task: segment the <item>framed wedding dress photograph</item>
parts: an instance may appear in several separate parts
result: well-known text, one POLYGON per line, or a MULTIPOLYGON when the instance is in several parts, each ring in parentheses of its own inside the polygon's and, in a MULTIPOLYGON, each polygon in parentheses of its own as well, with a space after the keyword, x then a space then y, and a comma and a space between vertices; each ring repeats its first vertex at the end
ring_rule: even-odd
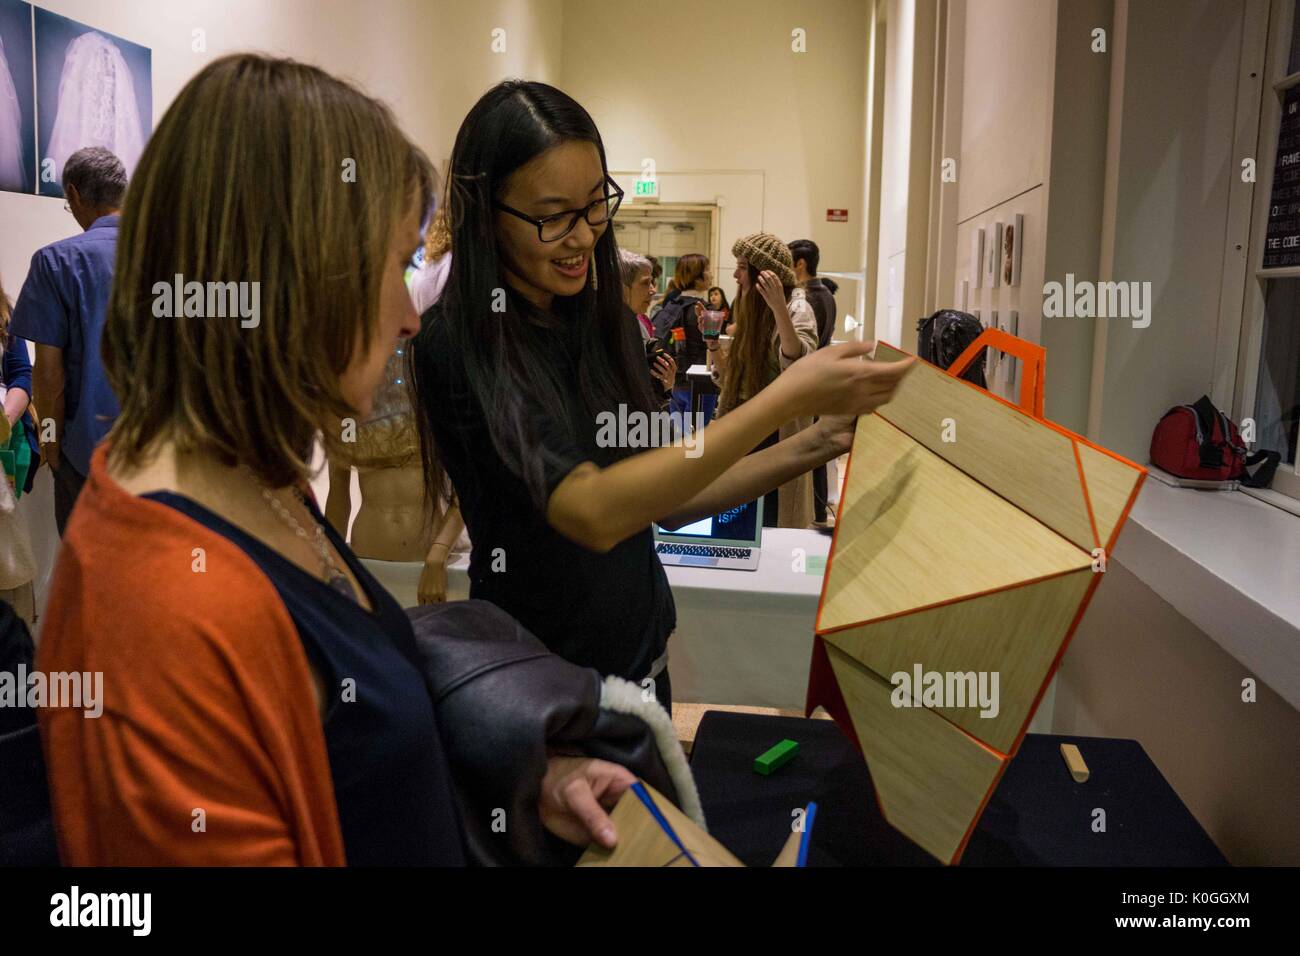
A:
POLYGON ((20 0, 0 0, 0 190, 31 194, 35 188, 35 103, 32 62, 32 6, 20 0))
POLYGON ((40 155, 39 194, 62 197, 62 168, 68 157, 77 150, 92 145, 107 148, 120 158, 131 176, 152 128, 151 49, 36 7, 35 14, 35 39, 40 155))

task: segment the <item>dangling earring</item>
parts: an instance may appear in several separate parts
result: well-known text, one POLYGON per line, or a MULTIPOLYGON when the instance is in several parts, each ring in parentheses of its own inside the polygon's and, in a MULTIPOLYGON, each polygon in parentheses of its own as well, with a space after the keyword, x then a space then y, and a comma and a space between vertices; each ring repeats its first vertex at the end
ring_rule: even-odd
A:
POLYGON ((598 290, 597 272, 593 255, 589 262, 589 286, 594 291, 598 290))

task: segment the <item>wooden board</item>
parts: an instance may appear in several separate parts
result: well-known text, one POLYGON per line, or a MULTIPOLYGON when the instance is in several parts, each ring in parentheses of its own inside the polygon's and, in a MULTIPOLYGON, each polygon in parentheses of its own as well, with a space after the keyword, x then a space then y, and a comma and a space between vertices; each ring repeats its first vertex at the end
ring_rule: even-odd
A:
MULTIPOLYGON (((875 412, 978 482, 1090 553, 1096 545, 1074 450, 1074 441, 1068 436, 927 363, 919 361, 898 387, 891 402, 875 412), (943 442, 944 422, 950 418, 956 425, 956 441, 943 442)), ((882 343, 876 350, 876 359, 893 362, 907 355, 882 343)))
POLYGON ((1109 549, 1114 547, 1114 539, 1125 514, 1145 478, 1144 472, 1125 462, 1117 459, 1078 440, 1076 445, 1095 522, 1100 546, 1109 549))
POLYGON ((841 628, 1012 586, 1026 581, 1091 566, 1091 556, 971 478, 882 418, 874 415, 859 419, 848 475, 844 484, 832 559, 828 567, 817 625, 820 635, 841 628))
POLYGON ((966 707, 940 706, 933 709, 1000 753, 1013 754, 1054 661, 1093 576, 1090 566, 1058 577, 825 635, 824 640, 871 670, 893 688, 892 677, 896 672, 908 673, 914 697, 919 698, 914 679, 914 665, 920 664, 923 671, 952 672, 997 672, 997 715, 982 717, 979 705, 968 699, 966 707))
POLYGON ((643 788, 696 863, 691 863, 631 788, 624 793, 610 815, 618 836, 616 845, 611 851, 594 845, 586 850, 578 862, 578 866, 651 867, 743 867, 742 863, 673 805, 670 801, 647 784, 642 783, 643 788))
POLYGON ((882 679, 830 645, 827 653, 853 719, 854 727, 870 769, 881 811, 887 821, 937 858, 946 863, 956 863, 971 832, 1008 759, 992 751, 938 715, 923 708, 894 708, 890 701, 891 688, 882 679))
POLYGON ((800 846, 803 834, 799 832, 792 832, 778 855, 772 864, 773 867, 792 868, 797 866, 800 846))

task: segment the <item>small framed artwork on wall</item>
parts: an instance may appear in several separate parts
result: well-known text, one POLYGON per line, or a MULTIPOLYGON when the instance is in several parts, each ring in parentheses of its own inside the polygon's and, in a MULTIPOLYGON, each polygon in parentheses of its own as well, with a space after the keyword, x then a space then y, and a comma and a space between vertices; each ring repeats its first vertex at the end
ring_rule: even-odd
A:
POLYGON ((1001 251, 1002 245, 1003 223, 995 222, 988 227, 989 232, 986 240, 988 284, 990 288, 998 288, 1001 284, 1001 251))
POLYGON ((1014 218, 1014 222, 1007 225, 1004 233, 1002 247, 1002 268, 1004 282, 1009 286, 1018 287, 1020 283, 1020 273, 1023 238, 1024 219, 1023 214, 1016 213, 1014 218))

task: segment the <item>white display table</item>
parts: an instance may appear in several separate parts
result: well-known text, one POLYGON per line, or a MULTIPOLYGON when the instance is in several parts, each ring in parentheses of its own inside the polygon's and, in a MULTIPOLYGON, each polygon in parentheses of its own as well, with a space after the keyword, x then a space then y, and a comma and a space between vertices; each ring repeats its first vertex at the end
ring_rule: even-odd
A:
MULTIPOLYGON (((764 529, 761 564, 756 572, 670 566, 666 569, 677 607, 678 628, 669 645, 669 668, 675 702, 729 704, 799 709, 803 708, 812 644, 813 630, 830 536, 812 530, 764 529)), ((421 564, 363 560, 364 564, 404 607, 415 606, 421 564)), ((454 600, 468 598, 468 555, 459 555, 448 565, 448 598, 454 600)))

